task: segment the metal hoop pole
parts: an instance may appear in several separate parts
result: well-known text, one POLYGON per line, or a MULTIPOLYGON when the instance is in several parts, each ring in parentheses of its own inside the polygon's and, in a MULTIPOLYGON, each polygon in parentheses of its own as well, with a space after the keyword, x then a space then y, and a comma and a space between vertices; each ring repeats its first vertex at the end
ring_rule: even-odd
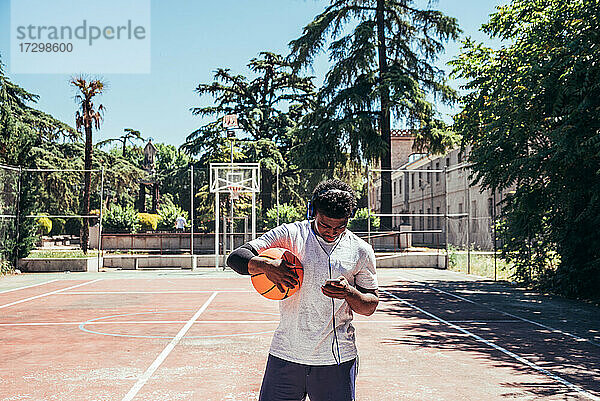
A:
POLYGON ((370 203, 371 199, 370 194, 370 175, 369 166, 368 163, 366 168, 367 176, 367 225, 368 231, 367 229, 368 234, 367 241, 370 245, 371 243, 371 232, 370 215, 371 217, 370 208, 370 203))
MULTIPOLYGON (((190 253, 192 257, 192 263, 194 256, 194 167, 192 163, 191 167, 190 190, 190 228, 191 226, 190 233, 190 253)), ((193 267, 193 262, 192 265, 193 267)))
POLYGON ((219 213, 219 193, 218 190, 215 194, 215 239, 214 237, 215 245, 215 270, 219 270, 219 213))

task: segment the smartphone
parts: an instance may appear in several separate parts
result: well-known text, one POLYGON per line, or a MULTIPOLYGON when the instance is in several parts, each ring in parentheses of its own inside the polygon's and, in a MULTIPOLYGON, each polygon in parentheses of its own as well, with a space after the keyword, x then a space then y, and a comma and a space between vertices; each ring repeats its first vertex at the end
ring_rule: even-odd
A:
POLYGON ((328 285, 338 284, 342 281, 339 279, 327 279, 325 284, 328 285))

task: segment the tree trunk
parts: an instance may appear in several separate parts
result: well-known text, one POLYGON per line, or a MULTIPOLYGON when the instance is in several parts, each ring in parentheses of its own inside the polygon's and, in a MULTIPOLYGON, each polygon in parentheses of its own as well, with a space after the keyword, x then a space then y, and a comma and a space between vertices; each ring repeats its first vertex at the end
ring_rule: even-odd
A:
POLYGON ((272 200, 273 192, 273 182, 274 178, 269 170, 264 169, 261 173, 261 187, 260 198, 262 209, 262 213, 265 217, 267 212, 271 208, 273 204, 272 200))
POLYGON ((141 183, 140 184, 138 196, 137 205, 138 210, 141 214, 145 212, 145 202, 146 188, 145 184, 141 183))
MULTIPOLYGON (((91 174, 92 164, 92 131, 91 122, 85 124, 85 130, 86 140, 85 144, 84 177, 84 195, 82 213, 84 216, 88 216, 90 211, 91 174)), ((89 219, 85 217, 83 219, 81 238, 81 248, 83 252, 87 254, 89 238, 89 219)))
MULTIPOLYGON (((392 214, 392 206, 391 159, 391 138, 389 89, 384 84, 384 78, 387 73, 388 68, 387 63, 387 50, 385 38, 385 0, 377 0, 376 20, 378 43, 379 79, 381 85, 380 98, 381 105, 380 124, 379 128, 383 139, 388 146, 384 154, 381 158, 381 170, 382 168, 381 179, 380 214, 392 214)), ((380 224, 381 229, 388 230, 392 229, 392 217, 381 217, 380 224)))

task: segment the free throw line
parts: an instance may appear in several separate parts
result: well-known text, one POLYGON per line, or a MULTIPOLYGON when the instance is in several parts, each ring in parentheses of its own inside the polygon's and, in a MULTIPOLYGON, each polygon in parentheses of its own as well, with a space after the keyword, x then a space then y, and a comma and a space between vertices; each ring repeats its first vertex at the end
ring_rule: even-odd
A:
POLYGON ((216 296, 219 291, 215 291, 203 305, 181 329, 175 337, 170 342, 156 359, 125 396, 121 401, 131 401, 152 375, 158 368, 178 343, 191 327, 193 324, 204 311, 216 296))
POLYGON ((579 394, 593 401, 600 401, 600 397, 595 396, 582 388, 562 378, 526 359, 504 348, 473 333, 468 330, 441 318, 393 294, 386 290, 382 290, 383 293, 424 314, 435 320, 451 327, 473 338, 478 341, 499 351, 545 375, 573 390, 579 394))
POLYGON ((21 303, 32 300, 51 295, 55 294, 71 289, 79 287, 96 282, 101 280, 103 279, 98 279, 90 281, 89 281, 65 288, 46 293, 31 297, 19 300, 11 303, 5 304, 0 306, 0 309, 15 305, 21 303))

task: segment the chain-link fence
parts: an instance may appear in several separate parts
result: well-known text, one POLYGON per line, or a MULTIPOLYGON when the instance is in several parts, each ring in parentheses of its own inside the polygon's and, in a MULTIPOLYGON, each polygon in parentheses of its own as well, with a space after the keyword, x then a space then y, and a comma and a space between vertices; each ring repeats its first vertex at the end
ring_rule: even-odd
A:
POLYGON ((0 165, 0 275, 16 267, 15 265, 16 261, 15 248, 18 235, 17 217, 18 213, 19 195, 19 177, 20 169, 13 167, 0 165))
POLYGON ((211 170, 198 168, 182 169, 170 175, 168 184, 159 172, 140 180, 136 188, 118 184, 118 177, 106 176, 99 170, 91 171, 90 216, 81 215, 84 174, 83 170, 54 170, 1 168, 0 182, 2 186, 0 231, 4 261, 17 234, 17 223, 44 216, 52 221, 47 233, 40 232, 39 248, 62 246, 78 247, 85 218, 90 222, 90 247, 112 251, 169 254, 214 254, 225 255, 252 238, 280 224, 306 219, 306 206, 316 185, 326 179, 337 178, 349 183, 357 193, 359 210, 356 217, 350 221, 349 229, 372 244, 377 252, 420 252, 433 250, 446 256, 446 267, 497 278, 499 262, 497 258, 494 223, 501 197, 470 184, 468 164, 440 168, 432 162, 418 167, 390 171, 385 177, 391 181, 392 214, 381 214, 382 170, 356 167, 336 170, 310 169, 284 169, 277 166, 260 166, 257 179, 259 191, 252 193, 236 185, 233 177, 231 187, 217 196, 211 189, 211 170), (17 220, 19 170, 22 178, 21 195, 26 198, 28 207, 17 220), (157 226, 152 225, 152 215, 159 215, 157 226), (218 218, 219 238, 215 243, 215 231, 218 218), (100 213, 106 213, 100 225, 100 213), (102 243, 106 238, 109 242, 103 248, 102 243), (147 217, 138 212, 149 212, 147 217))

